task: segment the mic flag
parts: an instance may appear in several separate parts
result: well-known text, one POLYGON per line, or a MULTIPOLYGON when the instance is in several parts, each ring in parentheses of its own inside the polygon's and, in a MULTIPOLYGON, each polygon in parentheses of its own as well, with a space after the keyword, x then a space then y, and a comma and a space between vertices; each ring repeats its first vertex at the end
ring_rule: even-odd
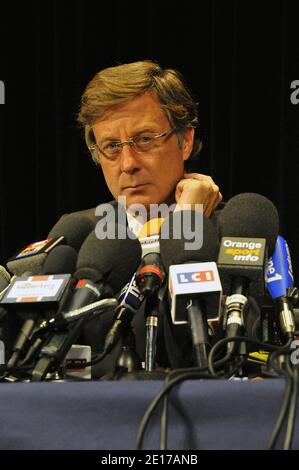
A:
POLYGON ((293 287, 294 283, 293 273, 291 260, 289 248, 286 241, 283 237, 279 235, 277 239, 274 251, 268 262, 267 283, 267 287, 273 299, 283 296, 285 296, 288 288, 293 287))
POLYGON ((30 305, 31 309, 35 306, 40 307, 40 303, 47 304, 51 304, 54 302, 56 306, 60 300, 64 291, 69 283, 71 276, 70 274, 62 274, 60 275, 49 275, 17 277, 13 280, 0 303, 7 305, 8 304, 21 305, 25 303, 30 305))
POLYGON ((82 244, 91 231, 94 229, 94 223, 86 217, 76 213, 63 216, 52 229, 45 240, 38 241, 30 244, 25 247, 19 252, 8 260, 7 265, 8 270, 17 276, 21 276, 29 271, 31 275, 44 273, 44 263, 46 262, 48 255, 54 251, 58 245, 67 245, 77 252, 78 252, 82 244))
POLYGON ((67 245, 60 245, 58 246, 51 244, 48 252, 43 252, 46 257, 41 266, 41 270, 37 275, 25 274, 21 276, 14 276, 10 284, 0 302, 8 307, 12 307, 16 312, 20 313, 27 318, 31 314, 35 314, 38 316, 43 312, 46 316, 55 310, 60 302, 71 282, 71 274, 74 270, 77 257, 75 249, 67 245), (53 245, 56 248, 52 249, 53 245))
POLYGON ((224 294, 231 295, 231 283, 233 278, 239 276, 245 276, 250 281, 249 286, 249 294, 259 297, 264 295, 264 283, 267 252, 266 247, 266 240, 261 238, 227 237, 222 237, 221 242, 218 259, 218 268, 220 273, 222 284, 224 294))
POLYGON ((203 241, 202 247, 198 250, 190 249, 185 248, 187 239, 180 229, 184 226, 179 212, 172 213, 162 226, 161 233, 170 234, 168 238, 161 236, 160 245, 162 260, 166 270, 169 274, 169 292, 171 300, 171 314, 173 322, 178 323, 186 323, 187 319, 186 306, 187 298, 202 298, 205 290, 208 295, 204 295, 204 302, 207 319, 211 319, 218 318, 221 295, 222 290, 217 268, 215 261, 216 261, 219 247, 217 236, 213 225, 209 219, 197 212, 193 211, 189 211, 189 218, 193 226, 202 225, 203 241), (176 236, 181 233, 180 237, 176 236))
POLYGON ((282 332, 287 339, 293 338, 295 330, 295 323, 294 314, 288 291, 289 288, 293 287, 293 275, 290 254, 287 243, 282 236, 278 236, 274 251, 268 262, 267 286, 271 296, 274 300, 282 332))
POLYGON ((50 237, 44 240, 38 241, 30 244, 26 246, 20 251, 16 254, 10 258, 6 264, 9 271, 18 276, 22 276, 25 272, 30 270, 34 274, 38 274, 41 272, 43 264, 44 263, 48 253, 53 250, 57 246, 65 243, 65 238, 62 236, 56 238, 50 237))
POLYGON ((204 263, 194 263, 169 266, 169 290, 171 298, 171 313, 173 324, 182 324, 188 322, 186 307, 190 299, 204 297, 206 301, 206 315, 208 320, 217 320, 220 307, 222 289, 216 263, 214 262, 208 262, 204 263), (217 309, 214 305, 218 305, 217 309))
POLYGON ((128 305, 136 312, 138 311, 141 306, 144 299, 144 297, 140 292, 136 284, 135 275, 136 274, 134 274, 131 280, 122 290, 118 298, 118 303, 119 301, 120 306, 124 307, 128 305))

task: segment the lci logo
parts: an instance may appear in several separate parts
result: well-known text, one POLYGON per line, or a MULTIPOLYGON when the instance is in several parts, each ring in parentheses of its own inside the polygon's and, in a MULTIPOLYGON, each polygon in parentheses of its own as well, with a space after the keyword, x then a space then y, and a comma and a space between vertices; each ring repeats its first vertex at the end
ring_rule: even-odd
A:
POLYGON ((0 80, 0 104, 5 104, 5 87, 4 82, 0 80))
POLYGON ((211 270, 206 270, 208 271, 187 272, 181 273, 177 273, 177 277, 179 285, 180 284, 192 283, 205 282, 211 282, 215 280, 214 276, 214 272, 211 270))

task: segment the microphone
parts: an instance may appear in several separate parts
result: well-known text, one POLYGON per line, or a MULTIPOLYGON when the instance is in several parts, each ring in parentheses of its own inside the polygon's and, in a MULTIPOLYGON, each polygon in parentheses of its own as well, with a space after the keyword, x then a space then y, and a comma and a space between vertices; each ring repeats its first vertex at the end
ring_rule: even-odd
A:
MULTIPOLYGON (((109 282, 112 276, 113 291, 119 291, 124 278, 125 272, 121 271, 121 277, 116 285, 115 283, 116 273, 108 275, 111 268, 110 261, 106 262, 105 258, 99 259, 92 256, 98 249, 99 240, 91 233, 87 239, 79 253, 78 260, 71 272, 75 271, 75 267, 77 267, 73 277, 77 279, 77 284, 70 300, 69 305, 63 305, 63 309, 55 318, 51 318, 44 327, 48 327, 49 324, 56 325, 60 325, 77 320, 82 317, 93 313, 96 308, 104 305, 108 306, 110 302, 96 302, 103 297, 104 293, 113 295, 112 290, 107 282, 108 287, 103 283, 104 276, 109 275, 109 282), (104 273, 99 271, 99 266, 104 273)), ((118 302, 126 303, 128 295, 130 299, 129 303, 137 302, 136 308, 138 309, 143 299, 135 284, 135 289, 126 291, 127 286, 123 288, 119 296, 118 301, 110 299, 111 306, 115 307, 118 302)), ((45 267, 49 270, 57 269, 55 265, 51 267, 51 256, 45 261, 45 267)), ((135 262, 129 257, 129 269, 132 269, 131 263, 135 262)), ((136 249, 139 251, 139 244, 136 249)), ((115 258, 114 263, 117 263, 115 258)))
MULTIPOLYGON (((118 292, 135 270, 140 262, 141 250, 140 244, 133 234, 124 239, 113 239, 107 238, 99 240, 94 232, 91 232, 82 245, 78 255, 77 266, 74 276, 78 281, 75 290, 66 305, 63 306, 62 314, 87 305, 94 301, 111 294, 111 292, 118 292)), ((42 348, 39 361, 32 373, 32 381, 42 381, 48 372, 57 370, 72 345, 76 341, 80 334, 87 318, 85 315, 77 321, 67 325, 66 330, 53 336, 47 344, 42 348)), ((115 226, 107 223, 107 233, 115 233, 115 226)), ((122 232, 116 231, 117 234, 122 232)))
MULTIPOLYGON (((136 274, 135 272, 129 283, 125 287, 122 291, 119 297, 119 305, 115 312, 115 320, 112 326, 106 336, 103 350, 103 354, 106 355, 113 349, 119 340, 121 336, 126 329, 130 323, 135 313, 137 313, 142 304, 144 300, 144 295, 141 294, 136 283, 136 274)), ((141 253, 141 246, 140 251, 141 253)))
POLYGON ((138 236, 142 249, 143 257, 136 274, 136 283, 141 294, 145 297, 146 335, 145 370, 151 372, 154 368, 155 362, 157 334, 159 313, 158 300, 158 292, 165 280, 165 272, 161 260, 159 242, 159 230, 165 218, 156 218, 148 221, 142 228, 138 236))
MULTIPOLYGON (((123 290, 119 298, 120 304, 116 312, 116 318, 112 327, 106 336, 104 350, 108 354, 116 344, 124 331, 130 323, 134 314, 138 312, 144 300, 147 293, 150 293, 152 288, 155 289, 154 284, 151 287, 150 272, 149 266, 153 266, 157 260, 154 256, 159 253, 159 237, 158 233, 161 225, 164 219, 160 218, 155 218, 145 223, 138 234, 138 238, 141 245, 143 259, 137 271, 133 276, 130 282, 123 290), (151 262, 147 264, 144 259, 151 262), (142 273, 139 271, 144 268, 142 273), (139 272, 138 278, 136 277, 139 272), (140 284, 137 283, 137 279, 140 284)), ((147 327, 147 342, 149 332, 147 327)), ((155 329, 155 321, 153 327, 155 329)))
POLYGON ((130 373, 142 369, 142 365, 139 356, 136 351, 135 333, 134 332, 131 325, 131 321, 134 315, 138 312, 142 305, 144 300, 144 295, 141 294, 136 283, 136 274, 134 274, 131 280, 122 290, 118 298, 119 305, 115 313, 115 321, 105 338, 104 351, 107 350, 107 354, 111 351, 121 337, 122 338, 121 351, 117 359, 116 372, 125 372, 130 373))
POLYGON ((52 229, 45 240, 32 243, 23 248, 22 250, 9 259, 6 265, 9 271, 18 276, 22 276, 24 273, 39 274, 43 271, 43 266, 50 252, 58 247, 59 245, 66 244, 71 247, 77 252, 80 248, 83 242, 90 232, 94 229, 94 225, 91 220, 84 216, 76 214, 70 214, 62 217, 52 229))
MULTIPOLYGON (((221 294, 221 285, 216 264, 219 243, 215 229, 211 221, 200 213, 195 211, 181 211, 170 214, 161 227, 160 244, 160 251, 164 267, 169 274, 169 291, 171 298, 171 316, 174 324, 189 323, 191 327, 192 341, 198 367, 207 367, 207 350, 209 346, 209 340, 207 320, 217 318, 220 306, 221 294), (200 249, 192 249, 192 243, 187 243, 187 234, 193 226, 194 237, 199 237, 200 233, 194 230, 194 227, 201 227, 202 243, 200 249)), ((199 241, 193 240, 196 246, 200 245, 199 241)))
MULTIPOLYGON (((244 309, 247 302, 247 296, 263 297, 265 290, 265 274, 267 255, 267 251, 273 252, 279 229, 279 218, 277 210, 273 203, 264 196, 254 193, 242 193, 230 199, 222 211, 219 218, 221 240, 221 244, 218 259, 218 267, 223 288, 223 293, 227 295, 224 323, 227 337, 239 336, 244 328, 244 309)), ((234 349, 233 343, 228 343, 228 352, 234 349)))
POLYGON ((41 271, 35 275, 29 272, 23 274, 23 276, 14 276, 11 282, 1 300, 0 303, 9 306, 13 306, 16 311, 22 316, 28 317, 28 309, 30 308, 32 312, 38 314, 34 316, 40 316, 39 311, 42 305, 47 307, 52 306, 60 300, 63 289, 62 288, 70 278, 76 266, 77 254, 73 247, 66 245, 61 245, 50 251, 43 265, 41 271), (26 309, 24 313, 20 311, 26 304, 26 309))
POLYGON ((77 259, 77 252, 72 246, 68 245, 58 245, 54 250, 49 253, 45 259, 42 269, 42 273, 50 275, 51 274, 62 274, 69 273, 71 274, 75 271, 77 259))
MULTIPOLYGON (((67 272, 73 272, 76 264, 77 254, 72 247, 66 245, 56 246, 55 250, 51 251, 45 261, 43 266, 43 270, 38 277, 29 277, 29 280, 24 277, 16 277, 1 302, 8 306, 12 305, 17 308, 18 314, 25 319, 13 346, 12 353, 7 365, 10 368, 15 367, 20 359, 24 354, 24 349, 28 342, 32 340, 37 321, 41 315, 45 316, 50 300, 50 287, 55 281, 50 274, 63 274, 67 272), (30 290, 30 297, 22 295, 18 297, 14 297, 13 290, 16 289, 18 284, 20 285, 19 289, 22 290, 22 284, 25 285, 26 291, 30 290), (47 292, 44 297, 41 294, 41 282, 47 292), (24 304, 27 307, 24 312, 24 304), (39 291, 37 296, 35 291, 39 291), (22 307, 22 312, 18 311, 22 307)), ((55 305, 59 301, 63 303, 67 291, 67 286, 71 275, 65 277, 63 276, 58 276, 62 281, 59 285, 59 290, 53 294, 53 302, 55 305)), ((41 344, 39 342, 33 346, 34 350, 41 344)))
POLYGON ((142 260, 136 274, 136 282, 141 293, 147 298, 154 296, 162 285, 164 281, 165 275, 164 269, 161 260, 159 242, 159 233, 161 225, 165 218, 156 218, 148 221, 142 228, 138 235, 138 238, 141 244, 142 250, 142 260))
POLYGON ((142 258, 148 253, 160 253, 159 241, 160 233, 161 226, 165 219, 166 218, 156 218, 148 220, 142 227, 138 234, 138 238, 141 244, 142 250, 142 258))
POLYGON ((62 236, 64 236, 68 245, 72 247, 78 252, 86 238, 91 232, 95 230, 95 226, 94 222, 87 217, 81 214, 75 213, 71 213, 61 217, 51 230, 48 235, 48 237, 56 238, 62 236))
POLYGON ((294 286, 294 280, 290 252, 286 241, 280 234, 277 239, 274 251, 268 260, 267 283, 267 287, 270 294, 275 303, 276 311, 277 311, 281 330, 287 340, 293 339, 295 331, 295 321, 293 309, 289 297, 289 289, 294 286))
POLYGON ((56 238, 48 238, 44 240, 32 243, 26 246, 19 252, 13 256, 7 261, 6 265, 9 271, 15 275, 18 276, 38 274, 42 272, 43 266, 48 253, 49 253, 59 245, 65 243, 65 238, 63 236, 56 238))

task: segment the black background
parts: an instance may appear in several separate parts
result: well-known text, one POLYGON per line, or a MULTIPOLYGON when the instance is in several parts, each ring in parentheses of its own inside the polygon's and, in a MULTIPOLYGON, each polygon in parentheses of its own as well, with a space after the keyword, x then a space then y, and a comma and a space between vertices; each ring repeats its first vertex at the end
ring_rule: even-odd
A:
POLYGON ((279 210, 282 234, 289 242, 297 284, 299 272, 299 224, 297 207, 299 178, 299 107, 290 103, 291 82, 299 79, 299 3, 290 1, 215 0, 179 2, 164 0, 138 1, 56 1, 40 2, 2 2, 0 16, 0 80, 5 82, 6 104, 0 106, 0 183, 1 263, 25 244, 44 238, 61 214, 94 206, 111 199, 99 169, 92 163, 84 144, 83 135, 76 122, 81 96, 87 83, 97 71, 107 66, 144 59, 153 59, 165 67, 175 68, 181 71, 199 103, 200 117, 200 131, 204 144, 199 172, 210 174, 220 187, 225 200, 241 192, 257 192, 271 199, 279 210))

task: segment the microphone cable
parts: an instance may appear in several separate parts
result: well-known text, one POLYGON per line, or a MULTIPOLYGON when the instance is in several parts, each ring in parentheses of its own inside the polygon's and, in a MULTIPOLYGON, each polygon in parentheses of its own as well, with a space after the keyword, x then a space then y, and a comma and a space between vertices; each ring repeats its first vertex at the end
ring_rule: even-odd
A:
MULTIPOLYGON (((160 450, 167 450, 167 442, 168 420, 168 394, 166 394, 163 399, 161 418, 161 423, 160 446, 160 450)), ((167 375, 165 379, 165 385, 167 385, 175 376, 186 373, 192 373, 196 371, 208 371, 208 366, 200 368, 194 367, 175 369, 171 370, 167 375)), ((233 349, 222 359, 217 358, 214 367, 219 368, 225 362, 233 355, 233 349)), ((232 375, 239 369, 240 365, 238 363, 236 369, 232 371, 230 375, 232 375)))
MULTIPOLYGON (((180 375, 168 381, 156 396, 151 402, 146 411, 142 419, 137 433, 136 444, 136 450, 141 450, 146 429, 153 414, 160 402, 166 395, 170 393, 171 389, 186 380, 195 379, 200 379, 204 378, 208 379, 212 377, 208 374, 204 374, 204 370, 206 370, 206 367, 201 368, 197 368, 193 367, 195 368, 186 369, 189 372, 183 373, 185 369, 180 369, 180 375)), ((165 416, 164 418, 164 425, 165 423, 165 416)))
MULTIPOLYGON (((224 365, 231 356, 231 352, 224 357, 213 364, 213 360, 216 353, 220 349, 227 343, 232 341, 239 342, 243 341, 247 343, 256 345, 262 348, 277 351, 280 353, 288 347, 290 342, 281 347, 267 344, 245 337, 233 337, 229 338, 225 338, 217 342, 211 349, 208 359, 208 367, 199 368, 179 369, 171 371, 166 378, 164 387, 152 401, 146 411, 141 422, 137 435, 136 444, 136 450, 142 449, 142 445, 146 429, 153 413, 162 399, 163 399, 163 404, 161 418, 161 427, 160 446, 161 450, 165 450, 167 446, 167 434, 168 412, 168 395, 173 387, 186 380, 191 379, 207 378, 205 379, 215 378, 222 379, 216 372, 215 369, 224 365), (171 377, 176 374, 180 374, 174 378, 171 377), (203 373, 208 370, 209 374, 203 373)), ((238 370, 239 365, 238 363, 237 368, 238 370)), ((231 372, 234 374, 235 370, 231 372)))
MULTIPOLYGON (((167 444, 167 433, 168 411, 168 395, 174 386, 175 387, 185 380, 200 379, 210 379, 215 378, 208 373, 208 366, 199 368, 194 367, 174 369, 167 374, 163 387, 160 391, 153 399, 147 409, 142 419, 137 433, 136 442, 136 450, 141 450, 146 429, 153 414, 162 399, 164 399, 161 418, 161 428, 160 445, 164 451, 167 444)), ((222 364, 222 360, 216 360, 213 368, 219 367, 222 364)))
MULTIPOLYGON (((254 339, 248 337, 240 336, 233 336, 235 337, 226 338, 219 340, 211 349, 208 358, 208 369, 212 377, 217 378, 221 378, 216 372, 213 363, 214 356, 216 352, 225 345, 230 342, 242 342, 253 345, 257 346, 265 350, 274 351, 283 351, 290 346, 292 340, 288 341, 285 345, 281 346, 268 344, 269 343, 264 343, 254 339)), ((217 365, 223 365, 228 359, 229 353, 222 359, 221 359, 217 365)))
POLYGON ((28 379, 28 374, 31 369, 32 369, 33 365, 17 366, 12 366, 10 367, 6 364, 1 364, 0 367, 0 383, 3 382, 13 382, 20 381, 28 379), (10 375, 7 375, 7 373, 11 374, 18 373, 25 373, 24 377, 15 376, 11 377, 10 375))
MULTIPOLYGON (((220 378, 215 371, 215 367, 213 364, 213 357, 215 353, 220 347, 230 341, 235 341, 239 342, 243 341, 247 343, 256 345, 263 349, 267 349, 273 351, 269 357, 268 361, 268 365, 273 368, 278 375, 282 375, 286 378, 286 383, 283 401, 276 421, 273 429, 268 447, 269 450, 273 450, 275 446, 285 420, 287 420, 287 425, 283 448, 285 450, 290 450, 292 445, 295 423, 297 407, 298 387, 298 371, 296 367, 291 368, 289 357, 286 360, 286 369, 278 368, 274 361, 278 357, 282 355, 289 355, 291 350, 289 348, 292 342, 292 338, 284 346, 276 346, 264 343, 245 337, 224 338, 214 345, 210 352, 208 359, 208 368, 210 373, 215 377, 220 378)), ((224 362, 225 358, 222 361, 224 362)))
MULTIPOLYGON (((163 398, 162 406, 161 419, 160 446, 160 450, 167 450, 168 428, 168 402, 170 390, 163 398)), ((199 369, 194 367, 189 369, 179 369, 171 371, 167 376, 165 380, 165 385, 167 385, 173 377, 177 374, 181 375, 185 371, 186 374, 193 373, 197 370, 199 371, 199 369)), ((238 364, 235 370, 231 371, 233 375, 238 370, 240 365, 238 364)), ((208 377, 201 376, 197 378, 211 378, 210 376, 208 377)), ((184 380, 188 380, 188 376, 184 379, 184 380)))
MULTIPOLYGON (((160 444, 160 450, 167 450, 168 434, 168 395, 166 394, 163 399, 162 408, 161 419, 160 444)), ((165 381, 165 385, 169 384, 170 378, 170 374, 166 377, 165 381)))

